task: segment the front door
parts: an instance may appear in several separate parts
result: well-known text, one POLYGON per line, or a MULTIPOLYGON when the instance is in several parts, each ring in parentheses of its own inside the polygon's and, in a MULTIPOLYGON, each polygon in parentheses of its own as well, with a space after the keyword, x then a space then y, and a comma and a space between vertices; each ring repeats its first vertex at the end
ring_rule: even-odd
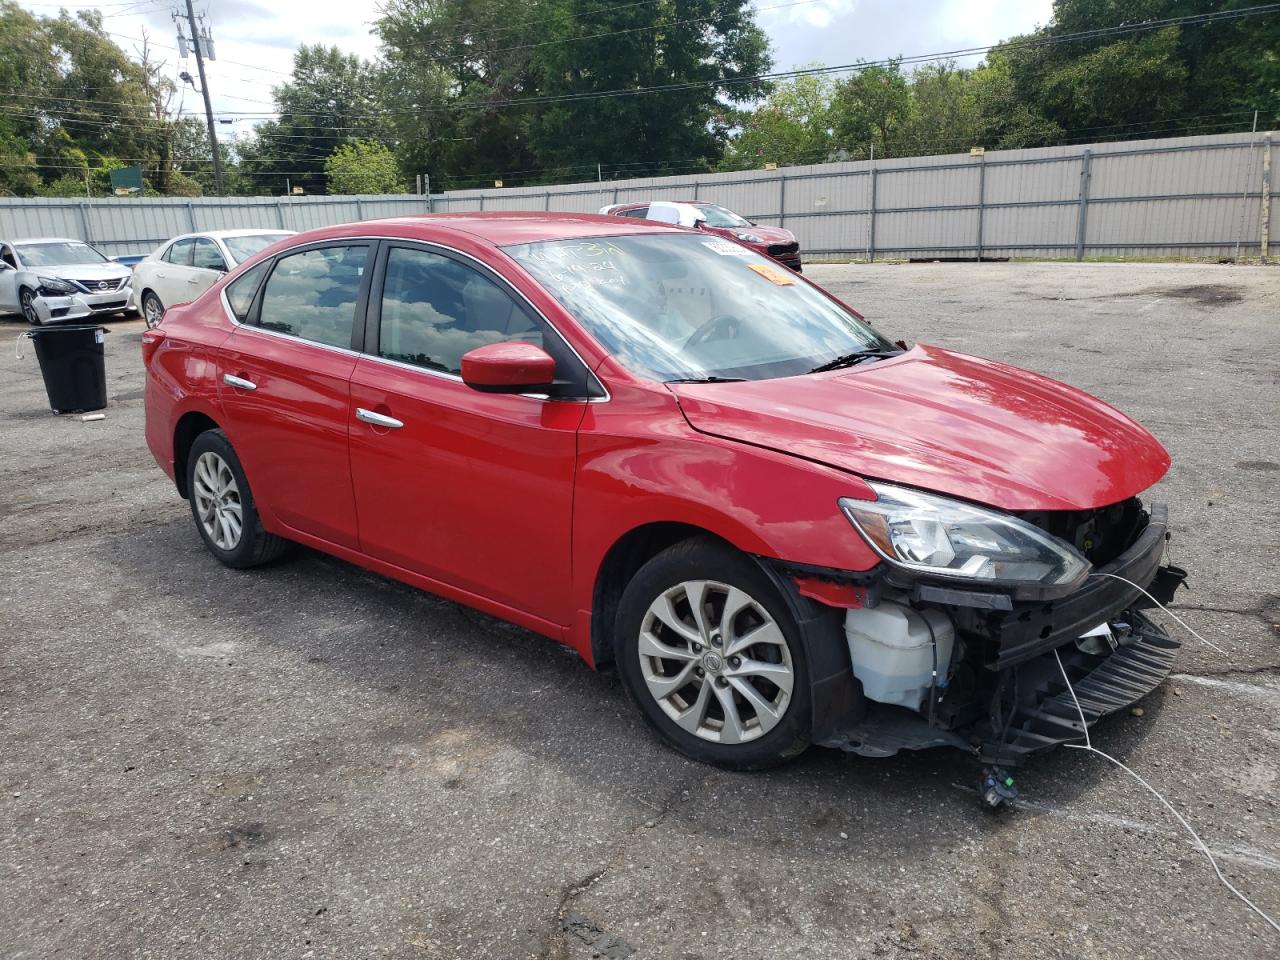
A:
POLYGON ((18 264, 13 248, 7 244, 0 244, 0 313, 15 313, 20 311, 16 281, 18 264))
MULTIPOLYGON (((239 325, 220 349, 219 389, 229 438, 242 461, 255 498, 282 523, 293 529, 348 548, 358 546, 348 449, 350 378, 356 362, 357 317, 363 318, 372 245, 364 243, 327 243, 279 257, 257 293, 244 325, 239 325)), ((252 270, 229 286, 251 279, 252 270)))
MULTIPOLYGON (((467 387, 459 377, 461 355, 476 346, 501 341, 530 341, 548 350, 562 367, 581 363, 541 318, 497 276, 445 251, 411 244, 386 243, 382 249, 370 310, 366 352, 352 374, 351 460, 362 548, 368 554, 558 625, 570 622, 570 533, 577 430, 586 409, 582 400, 554 400, 529 396, 484 394, 467 387)), ((557 371, 560 377, 586 382, 586 371, 557 371)))

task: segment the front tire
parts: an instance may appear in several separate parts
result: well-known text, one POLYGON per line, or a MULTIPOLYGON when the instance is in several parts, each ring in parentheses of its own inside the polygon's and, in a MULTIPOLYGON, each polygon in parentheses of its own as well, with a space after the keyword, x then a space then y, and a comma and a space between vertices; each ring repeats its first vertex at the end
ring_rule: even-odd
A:
POLYGON ((233 447, 221 430, 211 430, 198 435, 187 456, 187 489, 193 517, 198 531, 209 551, 225 565, 239 570, 264 564, 278 557, 287 546, 287 540, 264 531, 247 479, 233 447))
POLYGON ((21 313, 28 323, 34 326, 39 326, 41 322, 33 304, 34 296, 34 292, 29 288, 23 287, 20 291, 19 297, 21 313))
POLYGON ((715 540, 696 538, 677 544, 654 557, 639 570, 625 589, 618 613, 615 653, 625 687, 649 723, 676 749, 696 760, 735 770, 759 770, 777 766, 801 754, 810 742, 811 701, 807 660, 797 627, 777 589, 750 558, 715 540))

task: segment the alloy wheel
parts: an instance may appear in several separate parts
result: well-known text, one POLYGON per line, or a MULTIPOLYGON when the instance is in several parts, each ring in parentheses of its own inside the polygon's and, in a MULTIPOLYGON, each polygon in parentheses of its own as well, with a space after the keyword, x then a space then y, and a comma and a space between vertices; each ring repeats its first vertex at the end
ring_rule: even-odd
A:
POLYGON ((240 541, 243 529, 243 509, 240 492, 231 468, 223 458, 214 452, 204 452, 197 460, 194 471, 193 494, 200 522, 206 535, 220 549, 228 551, 235 549, 240 541))
POLYGON ((648 691, 664 712, 683 730, 705 740, 722 744, 746 743, 764 736, 784 717, 791 699, 795 676, 790 649, 782 630, 763 605, 738 587, 710 580, 683 581, 655 598, 643 618, 638 648, 642 676, 648 691))
POLYGON ((149 295, 143 298, 143 315, 145 324, 149 328, 155 328, 159 323, 163 316, 163 310, 159 302, 154 296, 149 295))
POLYGON ((40 321, 33 304, 33 295, 31 291, 24 289, 20 296, 20 305, 22 313, 26 320, 31 324, 38 325, 40 321))

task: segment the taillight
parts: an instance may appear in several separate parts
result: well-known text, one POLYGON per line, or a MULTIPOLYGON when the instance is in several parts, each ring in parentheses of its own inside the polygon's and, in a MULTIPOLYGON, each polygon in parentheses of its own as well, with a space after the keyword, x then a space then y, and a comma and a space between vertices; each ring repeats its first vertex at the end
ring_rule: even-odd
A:
POLYGON ((142 337, 142 356, 145 366, 149 367, 150 362, 160 344, 166 336, 165 332, 158 328, 152 328, 143 332, 142 337))

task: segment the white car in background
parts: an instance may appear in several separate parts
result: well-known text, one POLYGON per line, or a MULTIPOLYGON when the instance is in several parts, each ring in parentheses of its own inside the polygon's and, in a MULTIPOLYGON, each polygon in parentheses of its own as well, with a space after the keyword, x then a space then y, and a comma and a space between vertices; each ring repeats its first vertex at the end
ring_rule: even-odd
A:
POLYGON ((64 322, 126 311, 131 295, 129 267, 112 261, 91 246, 79 240, 62 238, 42 238, 0 242, 0 313, 20 313, 33 325, 64 322))
POLYGON ((141 312, 148 327, 156 327, 168 307, 194 300, 230 269, 283 238, 294 235, 294 231, 241 229, 209 231, 178 236, 167 242, 135 266, 133 272, 133 306, 141 312))

